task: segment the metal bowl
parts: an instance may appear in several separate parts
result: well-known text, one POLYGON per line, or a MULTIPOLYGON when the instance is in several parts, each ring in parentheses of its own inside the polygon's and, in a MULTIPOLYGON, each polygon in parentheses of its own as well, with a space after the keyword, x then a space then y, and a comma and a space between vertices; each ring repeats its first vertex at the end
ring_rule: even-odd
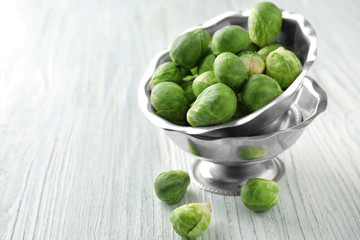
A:
MULTIPOLYGON (((283 23, 281 32, 276 42, 281 44, 290 49, 298 56, 303 66, 302 72, 290 86, 276 99, 262 108, 242 118, 223 124, 206 127, 198 127, 182 126, 176 125, 162 118, 155 113, 150 101, 150 92, 148 88, 148 83, 156 68, 160 64, 169 60, 169 47, 159 53, 153 58, 140 82, 138 92, 138 99, 140 108, 147 118, 156 126, 168 131, 180 132, 184 134, 203 137, 214 137, 248 136, 254 134, 273 122, 286 112, 293 103, 299 90, 301 89, 304 77, 316 59, 317 47, 317 41, 315 31, 308 21, 301 15, 282 10, 283 23)), ((211 35, 220 28, 230 24, 239 25, 247 29, 247 22, 251 10, 237 11, 226 12, 198 26, 190 28, 185 32, 200 28, 208 31, 211 35)))

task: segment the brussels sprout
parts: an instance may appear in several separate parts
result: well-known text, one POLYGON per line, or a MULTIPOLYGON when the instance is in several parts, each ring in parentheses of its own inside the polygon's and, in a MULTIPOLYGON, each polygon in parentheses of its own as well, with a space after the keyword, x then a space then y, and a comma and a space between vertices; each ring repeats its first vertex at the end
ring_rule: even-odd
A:
POLYGON ((178 85, 172 82, 163 82, 156 85, 153 89, 150 97, 152 105, 156 111, 157 114, 169 121, 176 124, 183 125, 186 123, 186 112, 188 108, 188 103, 186 98, 184 94, 184 90, 178 85))
POLYGON ((198 73, 199 75, 207 71, 213 71, 213 67, 215 59, 215 55, 213 54, 209 54, 201 60, 198 66, 198 73))
POLYGON ((242 52, 238 55, 244 64, 247 71, 248 76, 250 77, 255 74, 260 74, 264 72, 265 68, 265 63, 263 59, 257 52, 245 51, 243 52, 242 52))
POLYGON ((258 51, 259 49, 259 47, 255 44, 251 42, 250 42, 249 46, 244 50, 247 51, 258 51))
POLYGON ((190 69, 190 73, 193 75, 197 75, 198 73, 198 66, 193 67, 195 68, 190 69))
POLYGON ((262 2, 255 5, 250 14, 248 20, 249 32, 251 41, 261 47, 262 47, 271 43, 276 39, 280 32, 282 24, 282 13, 277 6, 270 2, 262 2))
POLYGON ((216 83, 206 88, 197 98, 190 108, 187 113, 187 120, 192 126, 197 127, 207 126, 214 125, 227 122, 231 119, 234 114, 236 110, 237 104, 237 99, 235 93, 229 87, 222 83, 216 83))
POLYGON ((191 69, 190 71, 187 69, 186 69, 179 67, 181 70, 182 76, 187 76, 185 75, 191 74, 191 69))
POLYGON ((247 146, 248 147, 240 147, 237 152, 239 160, 252 160, 257 159, 263 157, 265 153, 265 149, 264 148, 247 146))
POLYGON ((252 76, 244 86, 241 93, 241 97, 242 103, 246 106, 249 111, 253 112, 261 108, 269 103, 280 95, 281 95, 283 91, 279 85, 275 80, 268 76, 261 74, 257 74, 252 76))
POLYGON ((193 91, 196 97, 199 96, 202 91, 208 87, 216 83, 218 83, 220 82, 216 77, 213 71, 208 71, 201 74, 197 77, 196 78, 193 83, 193 91))
POLYGON ((157 196, 160 200, 169 204, 175 204, 181 201, 185 194, 190 183, 190 179, 189 174, 185 172, 180 170, 173 170, 161 173, 155 180, 154 185, 155 192, 157 196))
POLYGON ((274 181, 257 178, 250 179, 242 186, 241 193, 241 199, 245 206, 251 210, 257 212, 262 212, 268 210, 274 206, 278 203, 279 195, 279 189, 277 183, 274 181))
POLYGON ((250 42, 249 34, 246 30, 241 27, 237 25, 230 25, 222 28, 218 30, 214 33, 211 45, 212 52, 216 55, 218 55, 224 52, 229 52, 236 53, 242 50, 245 50, 249 45, 251 41, 250 42))
POLYGON ((300 61, 292 51, 286 50, 282 47, 279 48, 269 54, 266 59, 266 74, 278 81, 279 85, 284 89, 291 85, 291 83, 295 80, 302 70, 302 66, 300 61))
POLYGON ((211 36, 205 31, 201 29, 198 29, 191 31, 181 35, 174 40, 171 46, 170 51, 170 56, 173 61, 178 65, 186 69, 191 69, 195 67, 203 56, 204 54, 208 52, 209 45, 211 41, 211 36))
POLYGON ((150 82, 149 83, 149 87, 151 91, 155 85, 162 82, 171 82, 180 83, 184 76, 184 70, 180 68, 173 62, 167 62, 158 66, 154 73, 150 82))
POLYGON ((184 81, 179 85, 183 88, 185 96, 188 102, 188 103, 192 103, 196 98, 195 94, 194 96, 193 87, 193 81, 189 80, 191 81, 184 81))
POLYGON ((220 54, 216 58, 214 64, 214 72, 216 77, 223 83, 229 86, 233 89, 235 93, 239 93, 248 76, 246 69, 241 59, 234 54, 229 52, 220 54))
POLYGON ((177 208, 173 211, 170 219, 172 223, 174 229, 177 234, 186 239, 194 239, 202 235, 203 232, 207 229, 209 225, 211 220, 211 216, 212 208, 209 203, 205 202, 206 203, 193 203, 187 204, 177 208))
POLYGON ((265 61, 270 52, 271 52, 277 49, 278 48, 282 46, 279 44, 271 44, 269 45, 268 45, 260 49, 258 52, 262 57, 264 60, 265 61))
POLYGON ((243 117, 249 114, 248 113, 248 112, 245 106, 246 105, 244 105, 239 101, 237 101, 237 107, 235 112, 232 118, 233 120, 242 118, 243 117))
POLYGON ((199 75, 197 74, 193 75, 189 75, 184 77, 183 80, 185 82, 187 82, 191 81, 191 82, 199 75))

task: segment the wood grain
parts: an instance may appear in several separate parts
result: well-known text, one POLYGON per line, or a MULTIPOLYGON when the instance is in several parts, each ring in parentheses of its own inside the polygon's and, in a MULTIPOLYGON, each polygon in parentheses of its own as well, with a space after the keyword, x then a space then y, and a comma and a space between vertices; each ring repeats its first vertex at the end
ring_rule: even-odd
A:
POLYGON ((359 6, 357 0, 307 1, 274 1, 279 7, 303 14, 316 29, 318 38, 318 58, 310 73, 328 93, 328 109, 307 128, 297 144, 280 156, 286 164, 286 174, 279 183, 281 194, 279 204, 269 211, 261 214, 250 212, 241 202, 239 197, 217 195, 202 191, 192 182, 184 199, 178 204, 169 206, 159 201, 154 194, 152 184, 158 173, 172 169, 190 170, 193 157, 182 151, 144 117, 137 106, 137 85, 153 55, 167 45, 180 33, 189 27, 205 21, 225 11, 251 8, 256 2, 230 0, 226 1, 163 1, 159 0, 151 1, 26 1, 0 2, 0 170, 0 239, 181 239, 172 229, 169 218, 173 209, 185 203, 209 201, 213 207, 213 217, 209 228, 200 239, 360 239, 360 166, 358 158, 360 154, 360 83, 358 79, 360 68, 358 41, 360 37, 359 6))

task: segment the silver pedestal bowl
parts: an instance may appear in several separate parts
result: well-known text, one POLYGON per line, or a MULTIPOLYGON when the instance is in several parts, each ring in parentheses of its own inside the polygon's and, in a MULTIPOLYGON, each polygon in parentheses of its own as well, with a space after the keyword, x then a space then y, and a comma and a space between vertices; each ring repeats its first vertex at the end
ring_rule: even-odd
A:
MULTIPOLYGON (((239 195, 242 184, 250 178, 259 177, 267 179, 279 180, 285 171, 283 163, 277 156, 292 146, 301 135, 304 130, 316 116, 326 109, 327 103, 326 94, 314 80, 306 75, 316 58, 316 39, 315 32, 308 21, 301 15, 283 11, 283 26, 277 42, 292 50, 299 58, 303 66, 302 72, 292 84, 276 99, 264 107, 242 118, 228 123, 207 127, 178 126, 167 121, 156 114, 150 103, 150 92, 148 88, 148 83, 157 66, 169 60, 169 48, 160 52, 154 57, 140 82, 138 92, 138 99, 140 108, 147 118, 156 126, 163 129, 172 141, 184 150, 198 157, 192 165, 191 173, 193 181, 202 188, 208 191, 228 195, 239 195)), ((193 27, 187 31, 199 28, 206 29, 211 35, 217 30, 229 24, 235 24, 247 28, 247 21, 250 11, 227 12, 212 19, 199 26, 193 27)))

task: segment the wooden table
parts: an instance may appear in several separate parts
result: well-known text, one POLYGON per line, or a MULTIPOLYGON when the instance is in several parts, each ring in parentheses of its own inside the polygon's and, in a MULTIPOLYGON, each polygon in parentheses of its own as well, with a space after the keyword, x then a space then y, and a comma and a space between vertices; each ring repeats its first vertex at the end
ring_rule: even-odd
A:
POLYGON ((278 205, 263 214, 251 212, 243 205, 239 197, 224 196, 205 192, 192 183, 184 199, 174 206, 166 205, 157 199, 153 190, 153 181, 159 173, 172 169, 189 170, 194 158, 181 150, 147 120, 138 108, 137 97, 138 82, 154 54, 169 44, 176 36, 189 27, 203 22, 225 11, 251 8, 255 3, 251 1, 193 1, 187 0, 121 1, 3 1, 0 5, 0 239, 181 239, 172 229, 169 217, 174 208, 186 203, 209 201, 213 207, 211 224, 201 239, 360 239, 360 80, 360 46, 360 5, 357 0, 305 1, 276 1, 278 7, 302 14, 308 19, 316 30, 318 38, 318 58, 309 75, 314 77, 328 94, 328 109, 309 126, 296 144, 281 156, 286 166, 286 174, 279 182, 281 194, 278 205))

